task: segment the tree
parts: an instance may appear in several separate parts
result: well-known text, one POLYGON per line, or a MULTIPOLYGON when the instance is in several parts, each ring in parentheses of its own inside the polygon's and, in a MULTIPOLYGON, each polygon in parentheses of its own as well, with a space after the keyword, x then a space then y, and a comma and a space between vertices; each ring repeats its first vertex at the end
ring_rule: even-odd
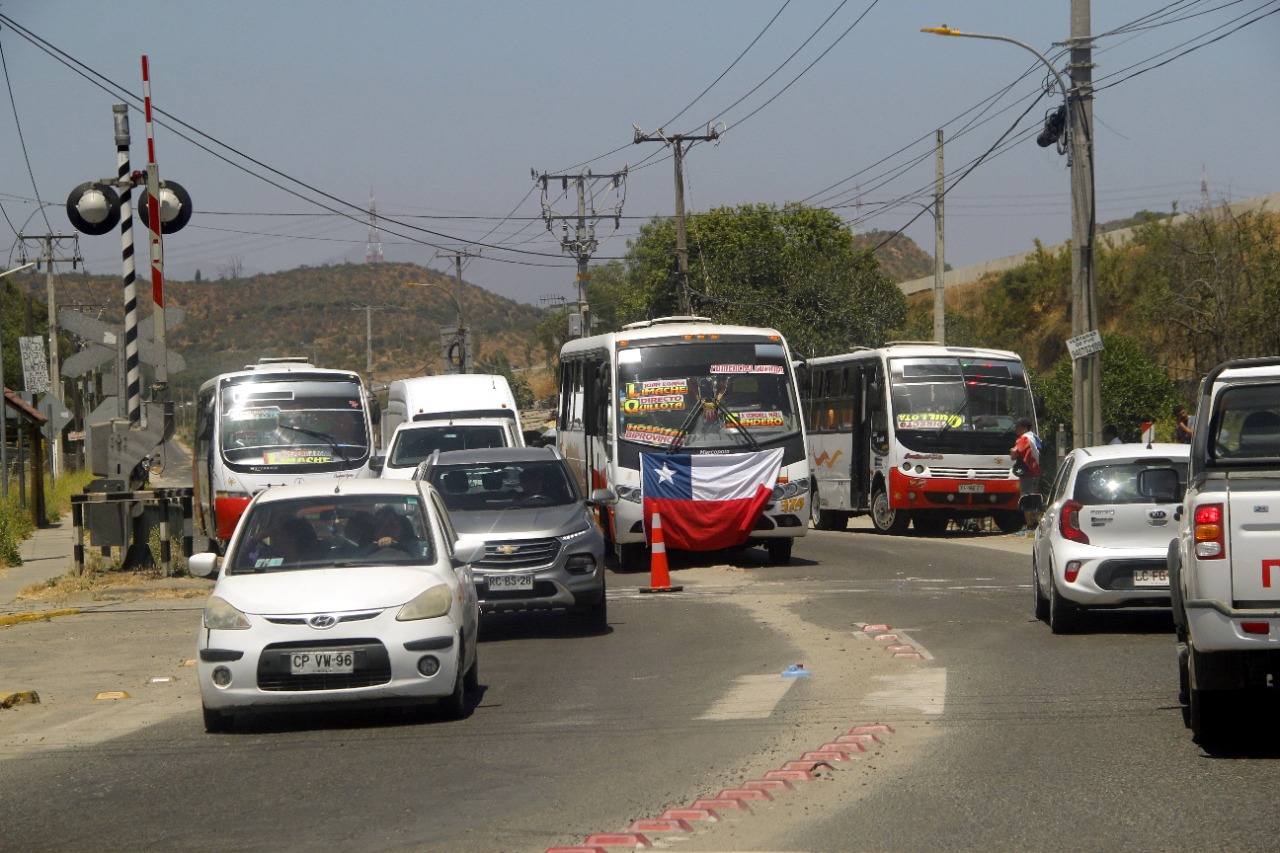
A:
MULTIPOLYGON (((845 352, 857 345, 879 345, 906 324, 905 296, 884 274, 872 249, 855 250, 850 230, 833 212, 795 204, 782 207, 759 204, 716 209, 687 218, 689 272, 694 311, 718 322, 778 328, 798 355, 810 356, 845 352)), ((639 237, 630 244, 624 267, 597 283, 617 324, 676 313, 679 304, 674 221, 657 217, 642 227, 639 237)))

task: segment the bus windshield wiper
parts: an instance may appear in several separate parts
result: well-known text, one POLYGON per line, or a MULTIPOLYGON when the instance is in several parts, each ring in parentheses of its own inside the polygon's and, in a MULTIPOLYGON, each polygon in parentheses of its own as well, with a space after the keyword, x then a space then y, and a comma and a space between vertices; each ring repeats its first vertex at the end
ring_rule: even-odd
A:
POLYGON ((741 424, 733 413, 724 406, 719 399, 715 397, 714 402, 715 409, 725 418, 725 429, 742 438, 753 451, 759 451, 761 447, 755 437, 750 434, 749 429, 741 424))
POLYGON ((294 431, 317 438, 329 444, 332 449, 339 455, 344 463, 350 463, 350 459, 335 437, 329 434, 308 428, 283 424, 278 424, 281 428, 294 431))

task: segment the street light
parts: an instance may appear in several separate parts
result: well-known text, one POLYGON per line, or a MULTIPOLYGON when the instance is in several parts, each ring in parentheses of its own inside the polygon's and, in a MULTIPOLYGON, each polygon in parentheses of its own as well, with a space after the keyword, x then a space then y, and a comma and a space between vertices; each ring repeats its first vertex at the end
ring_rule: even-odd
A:
MULTIPOLYGON (((0 497, 7 500, 8 494, 7 420, 8 416, 7 399, 0 402, 0 497)), ((29 262, 15 268, 0 273, 0 278, 36 266, 35 262, 29 262)), ((0 344, 0 395, 4 394, 6 389, 3 368, 3 348, 0 344)), ((3 325, 3 301, 0 297, 0 329, 3 325)))
POLYGON ((434 288, 444 292, 454 304, 456 321, 455 336, 453 342, 449 345, 445 355, 446 361, 456 365, 458 373, 463 374, 469 372, 469 355, 468 329, 464 324, 460 303, 457 297, 450 289, 438 283, 432 282, 406 282, 402 286, 434 288))
MULTIPOLYGON (((996 40, 1014 44, 1034 54, 1052 73, 1059 89, 1063 93, 1067 116, 1068 149, 1070 153, 1072 202, 1072 345, 1086 335, 1097 337, 1097 302, 1094 234, 1095 208, 1091 115, 1087 101, 1091 94, 1087 15, 1078 20, 1073 5, 1072 73, 1078 87, 1069 90, 1062 76, 1046 57, 1029 45, 1007 36, 963 32, 946 26, 921 28, 921 32, 950 36, 996 40)), ((1072 359, 1073 377, 1073 438, 1076 447, 1092 445, 1099 439, 1101 425, 1100 362, 1098 351, 1072 359)))

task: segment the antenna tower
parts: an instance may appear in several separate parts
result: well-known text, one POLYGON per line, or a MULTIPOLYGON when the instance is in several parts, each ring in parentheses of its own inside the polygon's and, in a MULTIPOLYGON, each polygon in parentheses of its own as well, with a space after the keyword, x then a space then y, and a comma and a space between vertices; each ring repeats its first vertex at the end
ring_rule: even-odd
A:
POLYGON ((380 234, 377 224, 376 201, 371 188, 369 204, 369 226, 367 240, 365 261, 367 264, 380 263, 384 260, 380 234))

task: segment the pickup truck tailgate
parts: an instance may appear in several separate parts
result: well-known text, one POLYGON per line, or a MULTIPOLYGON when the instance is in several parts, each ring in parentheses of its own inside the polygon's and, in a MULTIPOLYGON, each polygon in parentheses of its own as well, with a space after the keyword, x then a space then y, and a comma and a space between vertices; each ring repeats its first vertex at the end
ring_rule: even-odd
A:
POLYGON ((1280 603, 1280 478, 1255 476, 1234 473, 1228 476, 1228 502, 1225 522, 1228 526, 1229 556, 1232 574, 1232 595, 1236 607, 1274 607, 1280 603))

